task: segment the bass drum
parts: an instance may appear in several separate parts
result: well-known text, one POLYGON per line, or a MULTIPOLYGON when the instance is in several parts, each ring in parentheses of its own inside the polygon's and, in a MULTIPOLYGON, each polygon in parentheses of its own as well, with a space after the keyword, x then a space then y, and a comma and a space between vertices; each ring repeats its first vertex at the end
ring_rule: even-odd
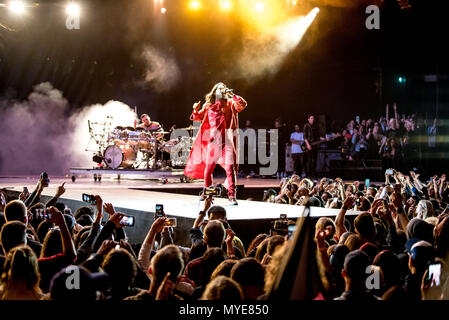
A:
POLYGON ((107 147, 104 154, 104 159, 105 163, 109 168, 116 169, 120 166, 123 160, 123 153, 121 149, 117 146, 113 145, 107 147))
POLYGON ((116 169, 120 167, 127 168, 132 167, 136 159, 137 155, 133 148, 129 146, 125 146, 123 149, 115 145, 111 145, 105 150, 104 159, 105 163, 108 167, 112 169, 116 169))

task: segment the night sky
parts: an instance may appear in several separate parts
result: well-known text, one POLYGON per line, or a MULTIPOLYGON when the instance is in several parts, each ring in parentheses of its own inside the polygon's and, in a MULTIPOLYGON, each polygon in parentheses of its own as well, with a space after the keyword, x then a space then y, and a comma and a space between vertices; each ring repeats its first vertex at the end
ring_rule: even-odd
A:
MULTIPOLYGON (((401 111, 427 113, 432 118, 435 112, 435 84, 424 83, 422 75, 435 73, 436 65, 441 74, 447 74, 449 68, 447 43, 447 1, 423 0, 409 1, 412 8, 401 10, 397 1, 361 1, 352 7, 322 6, 323 2, 338 4, 339 1, 301 0, 291 15, 304 15, 317 5, 322 9, 299 45, 286 57, 280 69, 275 75, 253 80, 231 76, 234 63, 232 59, 243 46, 242 23, 234 14, 224 15, 211 5, 198 12, 191 12, 185 9, 186 0, 166 0, 167 15, 155 14, 152 0, 92 0, 82 1, 81 30, 68 31, 65 27, 65 1, 41 1, 39 7, 30 8, 28 15, 20 21, 1 8, 0 21, 18 31, 0 30, 0 93, 10 98, 25 99, 35 84, 48 81, 61 90, 75 109, 95 103, 104 103, 112 99, 121 101, 132 107, 137 106, 139 113, 147 112, 167 128, 174 124, 180 127, 190 125, 188 120, 193 102, 203 98, 215 82, 224 81, 249 102, 248 108, 241 116, 241 121, 251 118, 256 126, 271 127, 275 117, 282 116, 289 125, 305 122, 308 113, 325 114, 338 123, 358 115, 362 117, 383 115, 385 104, 397 101, 401 111), (180 70, 180 80, 166 92, 159 92, 149 85, 142 83, 146 67, 140 56, 145 45, 151 45, 174 58, 180 70), (366 30, 365 25, 365 7, 372 3, 381 3, 381 30, 366 30), (401 87, 396 81, 398 74, 407 77, 407 84, 401 87), (382 70, 382 98, 377 92, 380 70, 382 70)), ((440 81, 440 116, 448 116, 448 81, 440 81)))

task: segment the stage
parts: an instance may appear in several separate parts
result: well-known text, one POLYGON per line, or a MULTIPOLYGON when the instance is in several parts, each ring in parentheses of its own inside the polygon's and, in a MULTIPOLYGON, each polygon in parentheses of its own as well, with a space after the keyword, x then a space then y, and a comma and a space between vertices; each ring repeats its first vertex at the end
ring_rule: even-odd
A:
MULTIPOLYGON (((200 202, 198 195, 192 195, 202 188, 202 181, 190 183, 169 182, 165 184, 161 182, 135 179, 121 179, 105 178, 100 182, 95 182, 90 178, 79 178, 72 182, 71 176, 54 178, 50 177, 51 181, 49 187, 45 188, 42 194, 44 203, 54 195, 58 186, 65 182, 66 193, 59 200, 64 203, 74 212, 78 208, 87 204, 82 201, 82 194, 87 193, 101 196, 105 202, 111 202, 117 211, 136 216, 136 227, 127 227, 126 232, 131 243, 137 243, 143 241, 151 225, 156 204, 163 204, 166 215, 170 217, 176 217, 178 224, 176 231, 177 243, 190 247, 188 232, 199 212, 204 207, 204 202, 200 202)), ((295 220, 303 214, 304 207, 290 205, 267 203, 256 201, 243 200, 238 197, 238 206, 232 206, 226 198, 216 198, 213 204, 222 206, 226 209, 228 219, 232 227, 243 241, 247 245, 252 238, 260 233, 268 233, 272 222, 282 214, 286 214, 289 219, 295 220)), ((0 187, 5 188, 11 193, 16 195, 22 191, 25 185, 32 193, 37 182, 37 178, 23 177, 0 177, 0 187)), ((279 187, 280 179, 237 179, 242 190, 249 190, 262 196, 264 189, 279 187)), ((339 211, 335 209, 311 208, 310 217, 316 218, 322 216, 335 216, 339 211)))

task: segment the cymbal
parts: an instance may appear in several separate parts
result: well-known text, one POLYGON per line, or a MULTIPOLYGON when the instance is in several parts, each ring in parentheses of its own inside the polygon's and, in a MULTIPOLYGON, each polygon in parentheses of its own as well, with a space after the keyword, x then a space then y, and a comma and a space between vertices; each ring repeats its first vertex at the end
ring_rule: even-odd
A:
POLYGON ((136 130, 134 128, 134 127, 129 126, 124 128, 127 130, 132 131, 136 130))
POLYGON ((179 130, 187 130, 187 131, 191 130, 195 130, 197 128, 195 127, 191 125, 192 126, 189 126, 185 128, 179 128, 179 130))
POLYGON ((139 131, 145 131, 145 129, 141 127, 138 127, 134 130, 139 131))
POLYGON ((115 130, 116 129, 121 130, 124 130, 124 127, 120 126, 116 126, 115 130))

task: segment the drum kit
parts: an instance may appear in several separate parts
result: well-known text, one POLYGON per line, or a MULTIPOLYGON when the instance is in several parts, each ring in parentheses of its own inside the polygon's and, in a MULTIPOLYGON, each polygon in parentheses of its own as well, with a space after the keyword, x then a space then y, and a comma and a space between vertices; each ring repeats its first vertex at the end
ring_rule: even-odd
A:
MULTIPOLYGON (((188 131, 190 135, 177 138, 178 139, 165 140, 164 137, 172 132, 158 131, 150 131, 140 128, 118 126, 101 136, 108 138, 98 142, 99 148, 93 158, 93 160, 101 165, 111 169, 116 169, 120 168, 129 169, 149 169, 153 170, 157 169, 164 170, 172 168, 180 168, 185 167, 190 150, 193 144, 193 126, 181 129, 188 131), (176 154, 172 161, 171 154, 176 154)), ((95 131, 89 126, 92 139, 95 131)), ((106 130, 106 125, 103 130, 106 130)))

